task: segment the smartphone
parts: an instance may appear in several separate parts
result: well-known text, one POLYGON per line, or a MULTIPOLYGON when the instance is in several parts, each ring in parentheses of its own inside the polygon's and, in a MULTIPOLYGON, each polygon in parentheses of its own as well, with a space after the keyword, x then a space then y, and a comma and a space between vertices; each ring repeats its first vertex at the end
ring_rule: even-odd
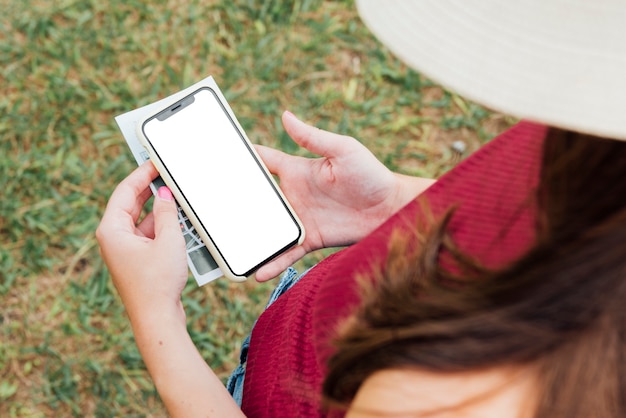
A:
POLYGON ((302 224, 275 182, 243 131, 216 92, 211 87, 202 87, 139 124, 139 136, 159 172, 227 278, 236 281, 243 281, 262 265, 303 241, 305 232, 302 224))

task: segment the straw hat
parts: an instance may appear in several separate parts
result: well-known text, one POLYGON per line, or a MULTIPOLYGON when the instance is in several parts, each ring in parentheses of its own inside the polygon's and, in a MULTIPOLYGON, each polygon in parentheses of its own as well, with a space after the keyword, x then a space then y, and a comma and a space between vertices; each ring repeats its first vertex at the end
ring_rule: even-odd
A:
POLYGON ((550 125, 602 136, 626 139, 626 0, 357 0, 358 10, 365 24, 392 52, 421 73, 466 97, 498 111, 550 125))

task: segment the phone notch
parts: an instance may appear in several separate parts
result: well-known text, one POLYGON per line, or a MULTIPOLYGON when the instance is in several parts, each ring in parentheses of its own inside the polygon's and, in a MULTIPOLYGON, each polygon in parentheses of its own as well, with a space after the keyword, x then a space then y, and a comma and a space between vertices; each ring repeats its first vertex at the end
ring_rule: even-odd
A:
POLYGON ((192 94, 175 103, 167 108, 156 115, 156 117, 159 121, 163 121, 167 120, 167 119, 195 102, 195 98, 192 94))

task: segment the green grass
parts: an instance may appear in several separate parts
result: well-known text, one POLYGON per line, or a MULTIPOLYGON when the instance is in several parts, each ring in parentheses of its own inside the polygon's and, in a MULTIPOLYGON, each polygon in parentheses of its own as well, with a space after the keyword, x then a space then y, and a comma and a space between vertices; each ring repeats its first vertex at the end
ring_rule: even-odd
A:
MULTIPOLYGON (((392 169, 415 175, 438 176, 463 158, 449 147, 453 140, 465 141, 469 152, 513 122, 445 91, 397 61, 371 36, 359 20, 351 1, 294 0, 172 1, 110 0, 0 0, 0 176, 2 195, 0 202, 0 416, 164 416, 164 411, 135 346, 125 314, 98 253, 94 232, 110 192, 135 165, 113 120, 113 116, 161 98, 210 74, 215 77, 252 141, 303 154, 282 131, 279 114, 286 108, 319 127, 356 136, 392 169)), ((265 303, 270 285, 236 284, 220 281, 199 289, 191 281, 184 292, 190 331, 208 363, 224 378, 236 363, 239 343, 265 303)), ((301 263, 308 266, 324 255, 316 254, 301 263)))

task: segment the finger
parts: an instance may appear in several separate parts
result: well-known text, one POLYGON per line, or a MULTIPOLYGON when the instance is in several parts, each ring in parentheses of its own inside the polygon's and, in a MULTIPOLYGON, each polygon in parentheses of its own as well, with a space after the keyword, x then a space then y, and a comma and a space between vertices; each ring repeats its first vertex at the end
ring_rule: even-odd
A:
POLYGON ((117 186, 110 198, 108 206, 125 210, 133 215, 135 221, 141 212, 144 204, 151 195, 149 188, 150 183, 159 175, 152 163, 146 162, 137 168, 117 186))
POLYGON ((117 226, 124 222, 124 227, 133 228, 140 215, 145 204, 152 194, 149 188, 150 182, 158 176, 158 172, 150 162, 146 162, 136 169, 119 184, 111 195, 101 222, 105 231, 107 225, 117 226))
POLYGON ((297 246, 265 265, 258 269, 255 275, 255 279, 259 282, 265 282, 277 276, 303 257, 307 252, 303 246, 297 246))
POLYGON ((154 233, 155 239, 176 240, 182 239, 176 204, 173 196, 169 188, 165 186, 159 188, 153 206, 154 228, 154 233))
POLYGON ((303 122, 290 112, 285 111, 282 116, 282 121, 286 131, 297 144, 318 155, 326 157, 337 157, 345 154, 351 152, 351 144, 354 139, 350 137, 319 129, 303 122))
POLYGON ((155 235, 154 234, 154 215, 151 211, 141 222, 137 227, 137 229, 141 235, 148 238, 153 239, 155 235))

